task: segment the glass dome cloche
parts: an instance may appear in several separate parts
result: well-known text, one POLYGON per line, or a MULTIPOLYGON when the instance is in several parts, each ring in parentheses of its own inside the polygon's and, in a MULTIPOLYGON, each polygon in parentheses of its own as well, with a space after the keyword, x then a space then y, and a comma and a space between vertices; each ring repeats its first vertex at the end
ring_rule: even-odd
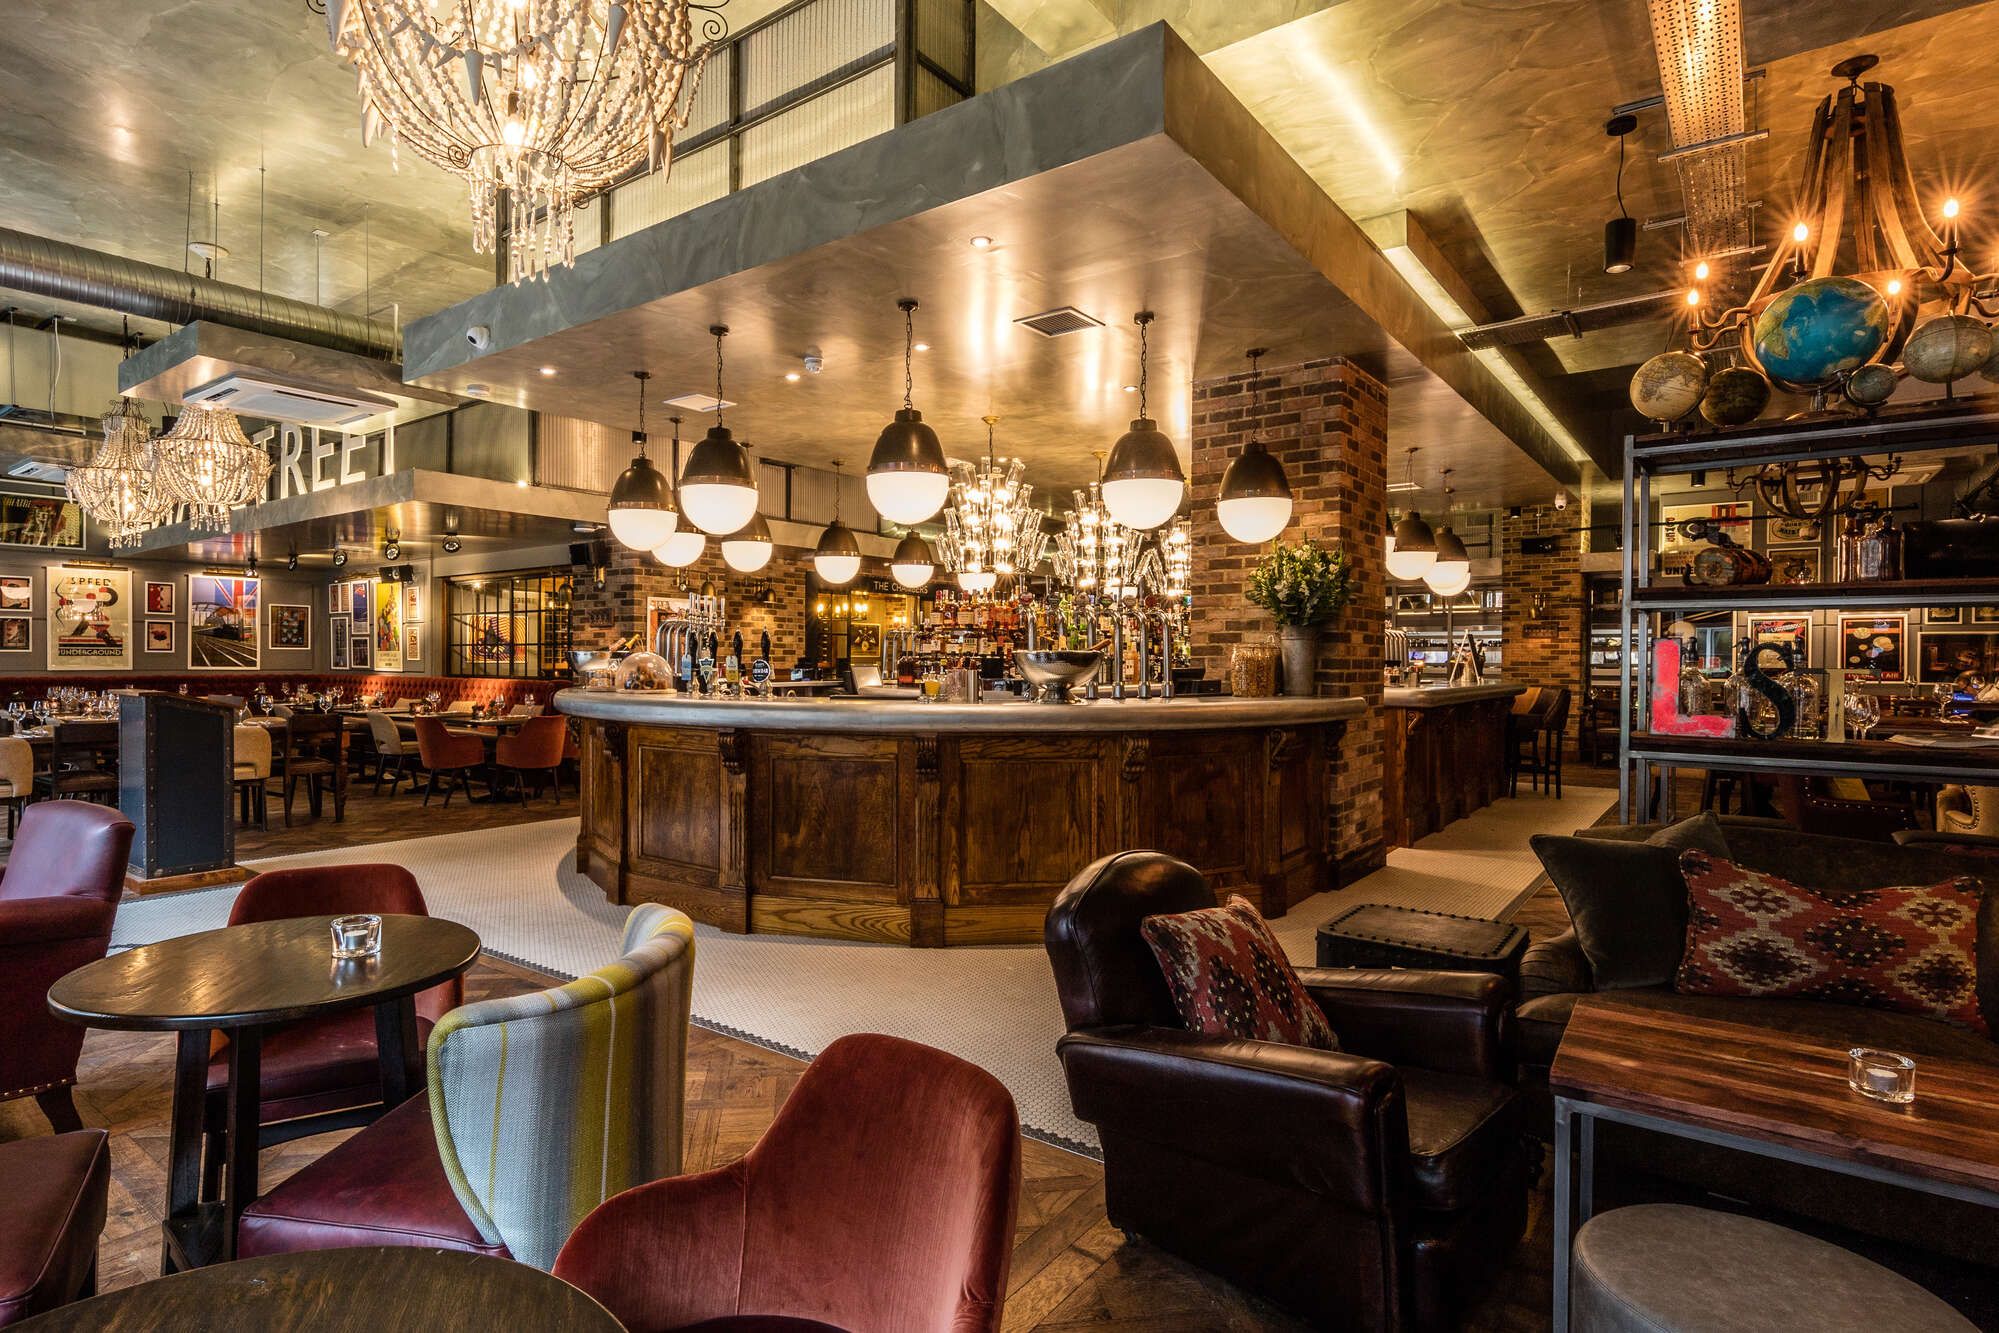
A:
POLYGON ((649 652, 637 652, 631 654, 618 663, 615 669, 614 686, 617 691, 665 691, 672 687, 673 671, 664 656, 649 652))

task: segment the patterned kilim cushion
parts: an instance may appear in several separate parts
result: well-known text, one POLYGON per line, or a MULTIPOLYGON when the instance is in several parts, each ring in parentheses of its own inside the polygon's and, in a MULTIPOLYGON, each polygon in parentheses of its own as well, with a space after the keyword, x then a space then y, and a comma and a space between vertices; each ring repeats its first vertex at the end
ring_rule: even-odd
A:
POLYGON ((1852 890, 1811 889, 1697 850, 1687 850, 1681 858, 1689 893, 1687 948, 1673 986, 1680 992, 1743 996, 1805 998, 1906 1012, 1945 1021, 1989 1036, 1977 997, 1976 949, 1980 888, 1969 876, 1931 885, 1852 890))
POLYGON ((1337 1038, 1316 1003, 1311 998, 1263 918, 1245 898, 1232 894, 1224 907, 1146 917, 1140 926, 1164 973, 1176 1010, 1188 1028, 1199 1033, 1339 1050, 1337 1038))

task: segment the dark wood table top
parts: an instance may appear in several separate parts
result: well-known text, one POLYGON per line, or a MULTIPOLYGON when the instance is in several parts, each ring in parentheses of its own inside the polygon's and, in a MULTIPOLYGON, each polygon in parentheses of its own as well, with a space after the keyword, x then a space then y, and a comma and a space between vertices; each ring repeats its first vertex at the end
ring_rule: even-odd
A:
POLYGON ((427 989, 467 970, 480 954, 480 938, 466 926, 434 917, 384 914, 380 956, 365 960, 336 960, 331 956, 330 916, 302 917, 232 926, 162 941, 103 958, 70 972, 49 988, 48 1005, 56 1016, 90 1027, 135 1030, 213 1029, 270 1025, 379 1003, 427 989))
POLYGON ((1864 1163, 1907 1175, 1985 1190, 1999 1190, 1999 1066, 1918 1055, 1914 1104, 1896 1106, 1864 1098, 1846 1084, 1848 1048, 1775 1030, 1617 1004, 1612 998, 1595 997, 1578 1002, 1550 1071, 1549 1084, 1556 1095, 1658 1116, 1843 1161, 1864 1163))
POLYGON ((19 1325, 43 1333, 85 1329, 97 1333, 202 1333, 222 1329, 256 1329, 266 1333, 380 1333, 392 1329, 420 1329, 428 1333, 485 1333, 493 1329, 573 1330, 577 1333, 616 1333, 624 1326, 583 1291, 526 1264, 465 1252, 397 1247, 318 1250, 214 1265, 146 1282, 63 1307, 19 1325))

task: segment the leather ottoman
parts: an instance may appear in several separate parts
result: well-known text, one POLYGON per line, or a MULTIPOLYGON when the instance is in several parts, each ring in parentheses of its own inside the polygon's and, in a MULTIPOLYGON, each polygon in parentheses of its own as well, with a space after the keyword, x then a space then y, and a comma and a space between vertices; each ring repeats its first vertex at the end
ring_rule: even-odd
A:
POLYGON ((106 1221, 109 1175, 107 1133, 96 1128, 0 1144, 0 1181, 5 1181, 6 1205, 0 1208, 0 1325, 11 1324, 95 1293, 98 1240, 106 1221))
POLYGON ((1521 960, 1530 939, 1524 928, 1479 918, 1374 904, 1360 904, 1327 921, 1317 932, 1317 966, 1347 968, 1396 968, 1497 973, 1517 988, 1521 960))

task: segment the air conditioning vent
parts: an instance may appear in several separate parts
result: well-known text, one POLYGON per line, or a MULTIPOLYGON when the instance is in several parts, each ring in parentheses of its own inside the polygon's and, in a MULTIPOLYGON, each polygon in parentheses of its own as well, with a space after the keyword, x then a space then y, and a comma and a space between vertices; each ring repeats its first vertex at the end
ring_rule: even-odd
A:
POLYGON ((705 393, 695 392, 664 400, 666 406, 698 414, 711 414, 737 405, 732 400, 718 399, 713 395, 705 393))
POLYGON ((11 478, 53 484, 62 484, 66 479, 68 470, 65 466, 33 459, 23 459, 8 469, 6 475, 11 478))
POLYGON ((1064 306, 1017 319, 1015 323, 1048 339, 1103 326, 1103 322, 1072 306, 1064 306))
POLYGON ((393 400, 355 391, 337 392, 305 388, 233 373, 184 394, 184 402, 228 409, 240 415, 319 426, 350 426, 393 410, 398 406, 393 400))

